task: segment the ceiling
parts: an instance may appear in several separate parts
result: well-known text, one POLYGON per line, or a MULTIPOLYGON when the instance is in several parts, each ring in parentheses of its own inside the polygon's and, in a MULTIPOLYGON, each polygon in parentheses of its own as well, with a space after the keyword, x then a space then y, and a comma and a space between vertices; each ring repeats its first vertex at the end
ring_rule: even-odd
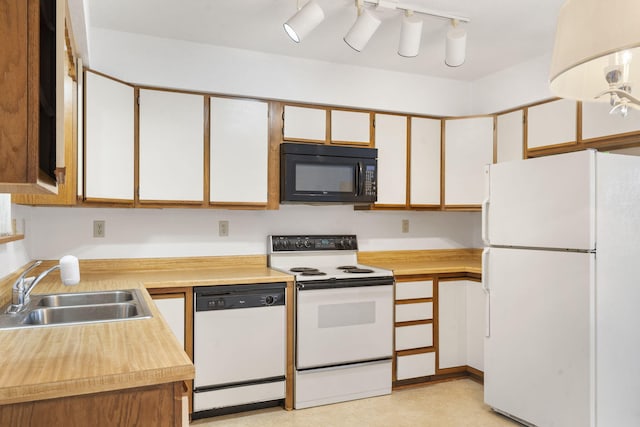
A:
MULTIPOLYGON (((383 22, 362 53, 354 51, 342 40, 356 18, 355 2, 351 0, 316 0, 325 13, 325 21, 300 43, 293 42, 284 32, 282 24, 296 12, 296 0, 85 0, 89 39, 93 28, 108 29, 302 58, 468 81, 473 81, 508 67, 551 52, 557 14, 563 0, 399 0, 403 7, 413 5, 428 9, 469 17, 472 22, 461 24, 468 32, 466 62, 456 69, 444 65, 445 37, 449 20, 418 14, 424 21, 420 54, 413 58, 404 58, 397 54, 402 11, 386 11, 382 13, 383 22)), ((307 0, 300 0, 302 6, 307 0)))

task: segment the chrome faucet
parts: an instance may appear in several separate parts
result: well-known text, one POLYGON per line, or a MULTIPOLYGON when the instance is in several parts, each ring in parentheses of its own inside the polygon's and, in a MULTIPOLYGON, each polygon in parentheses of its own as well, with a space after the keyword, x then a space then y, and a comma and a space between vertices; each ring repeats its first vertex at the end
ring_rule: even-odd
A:
POLYGON ((12 290, 12 302, 9 306, 6 311, 8 314, 21 312, 29 302, 30 298, 29 299, 30 294, 36 285, 50 273, 60 268, 59 263, 41 273, 36 277, 25 277, 30 271, 42 264, 42 261, 35 261, 23 272, 13 285, 12 290))

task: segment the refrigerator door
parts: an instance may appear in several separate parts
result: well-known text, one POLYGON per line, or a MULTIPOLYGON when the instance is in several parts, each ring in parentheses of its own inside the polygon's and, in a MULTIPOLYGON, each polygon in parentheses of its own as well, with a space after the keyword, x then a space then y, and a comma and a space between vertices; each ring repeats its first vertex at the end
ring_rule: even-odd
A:
POLYGON ((594 379, 592 366, 593 360, 594 272, 595 254, 571 252, 500 248, 491 248, 485 255, 486 270, 483 274, 490 301, 488 335, 485 339, 484 399, 486 403, 498 411, 535 425, 548 427, 591 426, 594 420, 593 407, 594 379))
POLYGON ((595 151, 587 150, 578 152, 496 164, 488 167, 488 198, 483 205, 483 237, 487 245, 547 248, 562 248, 582 250, 594 250, 595 243, 595 151))

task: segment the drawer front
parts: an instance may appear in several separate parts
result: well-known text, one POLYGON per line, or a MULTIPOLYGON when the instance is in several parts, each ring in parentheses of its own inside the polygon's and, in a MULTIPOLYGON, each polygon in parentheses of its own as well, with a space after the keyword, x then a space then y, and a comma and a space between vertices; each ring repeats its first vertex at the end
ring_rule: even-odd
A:
POLYGON ((433 302, 424 302, 426 303, 404 304, 399 304, 395 306, 396 322, 401 322, 419 320, 428 320, 433 318, 433 302))
POLYGON ((430 279, 425 281, 407 282, 396 282, 396 300, 412 299, 421 298, 433 298, 433 283, 430 279))
POLYGON ((397 380, 401 380, 420 377, 435 375, 435 352, 429 352, 431 353, 426 353, 403 356, 398 356, 396 360, 396 376, 397 380))
POLYGON ((417 325, 397 327, 395 329, 395 350, 398 351, 402 350, 426 347, 431 347, 433 344, 433 324, 426 324, 424 325, 417 325))

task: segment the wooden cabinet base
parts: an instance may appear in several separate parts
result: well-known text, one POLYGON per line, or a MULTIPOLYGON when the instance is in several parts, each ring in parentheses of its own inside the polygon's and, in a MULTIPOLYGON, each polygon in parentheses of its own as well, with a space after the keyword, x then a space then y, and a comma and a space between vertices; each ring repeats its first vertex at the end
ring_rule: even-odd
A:
POLYGON ((469 378, 483 384, 484 380, 483 372, 468 366, 463 366, 461 367, 451 368, 444 370, 439 370, 437 374, 429 376, 412 378, 404 380, 393 381, 393 390, 396 390, 412 386, 423 385, 431 383, 446 381, 463 378, 469 378))
POLYGON ((177 427, 182 425, 182 382, 145 387, 119 390, 108 392, 13 404, 0 406, 0 426, 63 426, 67 427, 78 426, 165 426, 177 427))

